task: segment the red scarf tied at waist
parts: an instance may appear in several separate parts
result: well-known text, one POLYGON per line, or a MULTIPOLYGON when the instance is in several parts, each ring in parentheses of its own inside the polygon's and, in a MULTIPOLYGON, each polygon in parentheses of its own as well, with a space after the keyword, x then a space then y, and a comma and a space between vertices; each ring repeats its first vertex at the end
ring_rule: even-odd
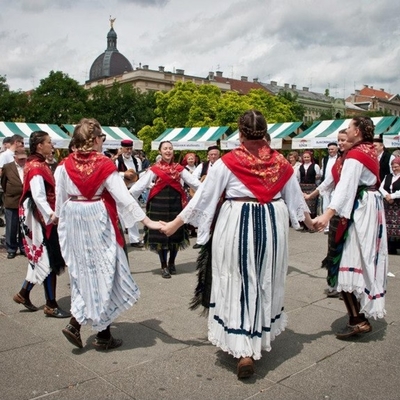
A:
MULTIPOLYGON (((82 152, 78 151, 70 154, 66 159, 64 163, 66 171, 73 182, 77 187, 83 196, 90 200, 94 197, 97 191, 101 185, 112 173, 117 171, 116 165, 107 157, 95 151, 89 152, 82 152)), ((124 246, 124 239, 118 227, 118 216, 116 204, 114 199, 108 191, 104 190, 101 195, 114 228, 118 244, 122 247, 124 246)))
POLYGON ((181 178, 181 172, 183 171, 184 167, 179 164, 171 162, 172 163, 167 163, 162 160, 149 168, 157 175, 157 177, 155 184, 150 191, 148 199, 150 200, 168 185, 177 191, 178 191, 181 197, 182 207, 184 208, 188 201, 187 196, 180 182, 181 178))
POLYGON ((269 147, 265 140, 255 140, 253 141, 247 141, 243 143, 237 148, 222 157, 222 160, 231 171, 252 193, 257 200, 262 204, 270 202, 289 180, 293 173, 293 168, 283 155, 269 147))
MULTIPOLYGON (((43 155, 35 153, 29 156, 24 168, 24 177, 23 190, 20 201, 20 207, 26 199, 26 198, 31 196, 30 181, 36 176, 41 176, 43 179, 45 184, 46 198, 52 210, 55 211, 55 182, 54 177, 43 155)), ((46 224, 43 217, 38 208, 36 208, 34 216, 41 224, 45 229, 46 238, 49 238, 53 227, 52 223, 46 224)))

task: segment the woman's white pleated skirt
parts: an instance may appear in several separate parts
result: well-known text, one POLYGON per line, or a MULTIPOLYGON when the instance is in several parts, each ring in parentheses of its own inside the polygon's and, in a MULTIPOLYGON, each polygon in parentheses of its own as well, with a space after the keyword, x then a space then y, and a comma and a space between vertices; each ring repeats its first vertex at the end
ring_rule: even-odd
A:
POLYGON ((214 230, 212 250, 212 290, 208 324, 208 337, 211 342, 236 358, 249 357, 260 359, 262 350, 271 351, 271 341, 287 326, 287 317, 283 310, 284 304, 284 289, 288 263, 288 211, 284 202, 280 200, 263 205, 253 202, 228 201, 223 204, 214 230))
POLYGON ((386 315, 385 305, 388 265, 388 257, 386 227, 383 201, 379 191, 367 191, 357 202, 352 222, 348 230, 348 236, 344 243, 342 256, 339 269, 338 284, 337 291, 353 292, 360 302, 360 312, 369 317, 382 318, 386 315))
POLYGON ((129 309, 138 299, 140 294, 139 289, 132 277, 126 255, 122 247, 117 244, 114 228, 105 207, 103 201, 85 202, 75 201, 67 201, 63 206, 60 217, 58 230, 61 250, 69 271, 71 287, 71 313, 81 325, 91 324, 94 330, 102 331, 109 325, 125 310, 129 309))

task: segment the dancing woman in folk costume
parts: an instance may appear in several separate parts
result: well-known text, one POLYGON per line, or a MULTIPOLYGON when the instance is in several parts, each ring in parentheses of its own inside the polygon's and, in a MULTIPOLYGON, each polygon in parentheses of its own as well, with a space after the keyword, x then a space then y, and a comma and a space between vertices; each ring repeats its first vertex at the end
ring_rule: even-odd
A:
POLYGON ((379 165, 377 155, 373 145, 374 127, 372 120, 367 117, 354 117, 351 121, 347 130, 347 141, 353 144, 345 157, 341 172, 340 179, 337 184, 329 207, 323 214, 314 220, 314 226, 320 230, 324 229, 336 213, 341 217, 336 233, 337 253, 336 261, 339 269, 337 290, 341 292, 349 315, 349 321, 346 327, 340 332, 336 334, 337 338, 344 339, 359 334, 370 332, 372 328, 367 317, 384 318, 385 312, 386 281, 388 261, 385 217, 382 197, 378 190, 379 186, 379 165))
POLYGON ((101 153, 104 139, 99 123, 93 119, 84 119, 75 127, 73 138, 76 150, 67 157, 57 171, 57 190, 56 213, 59 218, 59 233, 61 250, 68 267, 71 285, 71 312, 73 316, 62 332, 71 343, 79 348, 83 347, 80 332, 81 325, 90 324, 97 333, 94 344, 97 348, 106 350, 118 347, 122 344, 122 340, 113 338, 110 331, 110 324, 125 310, 131 307, 139 297, 139 290, 131 275, 127 257, 124 248, 124 239, 119 227, 118 214, 124 219, 125 226, 129 227, 139 221, 156 230, 161 225, 148 219, 137 203, 130 195, 113 162, 101 153))
POLYGON ((25 250, 29 263, 27 275, 20 292, 13 296, 13 300, 17 303, 21 304, 31 311, 37 311, 37 307, 33 305, 30 299, 30 292, 36 283, 43 284, 45 292, 46 304, 43 309, 46 316, 61 318, 69 318, 70 314, 59 307, 56 300, 56 284, 57 276, 64 271, 65 263, 60 250, 57 228, 57 218, 55 212, 55 181, 51 170, 46 162, 46 157, 54 150, 49 134, 43 131, 34 131, 29 138, 30 154, 24 168, 24 178, 23 191, 20 202, 20 208, 19 212, 25 250))
POLYGON ((271 351, 271 341, 286 327, 287 317, 284 311, 284 288, 288 262, 288 209, 295 213, 298 220, 303 221, 311 228, 312 224, 299 184, 292 168, 287 160, 275 150, 271 149, 264 138, 267 128, 266 120, 260 112, 251 109, 241 116, 238 123, 241 145, 217 161, 189 204, 174 221, 166 224, 161 230, 169 236, 184 223, 191 223, 198 227, 203 246, 210 235, 210 229, 220 197, 225 197, 215 224, 212 240, 212 283, 208 322, 208 339, 215 345, 239 359, 237 373, 240 379, 254 374, 253 360, 261 359, 261 350, 271 351))
MULTIPOLYGON (((141 193, 154 183, 149 193, 146 207, 147 215, 154 220, 172 221, 175 218, 187 203, 187 196, 181 184, 181 180, 190 187, 195 190, 199 187, 200 181, 196 178, 180 164, 174 162, 174 153, 172 144, 168 141, 160 142, 159 149, 161 157, 160 161, 150 167, 147 171, 132 187, 129 191, 137 200, 141 193)), ((173 235, 167 238, 160 230, 145 229, 144 241, 147 248, 158 253, 161 264, 161 273, 163 278, 171 278, 171 275, 176 273, 175 261, 178 251, 187 247, 189 243, 188 232, 183 226, 173 235)))

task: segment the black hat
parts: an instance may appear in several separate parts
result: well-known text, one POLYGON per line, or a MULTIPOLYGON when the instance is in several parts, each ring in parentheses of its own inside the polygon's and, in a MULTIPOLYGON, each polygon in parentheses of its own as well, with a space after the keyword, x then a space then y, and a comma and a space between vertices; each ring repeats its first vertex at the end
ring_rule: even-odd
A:
POLYGON ((212 145, 214 146, 209 146, 207 150, 207 152, 211 151, 212 150, 220 150, 218 146, 216 145, 212 145))
POLYGON ((337 148, 338 144, 335 142, 332 142, 328 143, 327 147, 332 146, 336 146, 337 148))

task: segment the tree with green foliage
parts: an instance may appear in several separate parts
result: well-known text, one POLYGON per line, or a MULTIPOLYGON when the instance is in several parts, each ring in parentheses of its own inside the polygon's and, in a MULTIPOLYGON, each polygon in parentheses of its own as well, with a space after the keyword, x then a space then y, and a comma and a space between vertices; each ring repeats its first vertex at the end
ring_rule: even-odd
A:
POLYGON ((109 89, 102 85, 99 85, 91 89, 89 93, 89 100, 87 106, 89 115, 97 119, 102 125, 109 126, 121 126, 125 127, 132 132, 137 132, 143 127, 151 123, 155 117, 154 108, 156 107, 155 96, 154 92, 147 92, 142 94, 139 90, 132 88, 131 85, 114 82, 113 86, 109 89))
POLYGON ((289 105, 291 110, 295 117, 294 121, 292 122, 299 121, 303 121, 305 112, 305 109, 303 105, 298 102, 298 95, 299 94, 288 91, 281 91, 277 96, 280 100, 281 101, 289 105))
POLYGON ((13 92, 15 91, 10 91, 9 87, 7 83, 6 76, 0 76, 0 121, 20 122, 25 121, 25 116, 28 105, 28 95, 21 91, 13 92))
POLYGON ((232 131, 236 130, 238 117, 245 111, 252 108, 260 110, 270 123, 292 121, 297 120, 293 110, 293 102, 270 94, 263 90, 251 90, 246 96, 230 91, 223 93, 214 85, 202 85, 198 86, 191 82, 177 82, 172 90, 168 92, 156 92, 156 100, 155 119, 152 126, 146 126, 137 134, 144 142, 144 148, 148 151, 151 145, 151 141, 155 139, 164 132, 166 128, 214 126, 229 126, 232 131))
POLYGON ((48 77, 40 81, 40 85, 32 92, 30 102, 27 118, 33 122, 44 122, 52 124, 70 124, 77 123, 81 118, 86 116, 86 103, 88 96, 88 92, 75 80, 71 78, 66 74, 60 71, 51 71, 48 77))

